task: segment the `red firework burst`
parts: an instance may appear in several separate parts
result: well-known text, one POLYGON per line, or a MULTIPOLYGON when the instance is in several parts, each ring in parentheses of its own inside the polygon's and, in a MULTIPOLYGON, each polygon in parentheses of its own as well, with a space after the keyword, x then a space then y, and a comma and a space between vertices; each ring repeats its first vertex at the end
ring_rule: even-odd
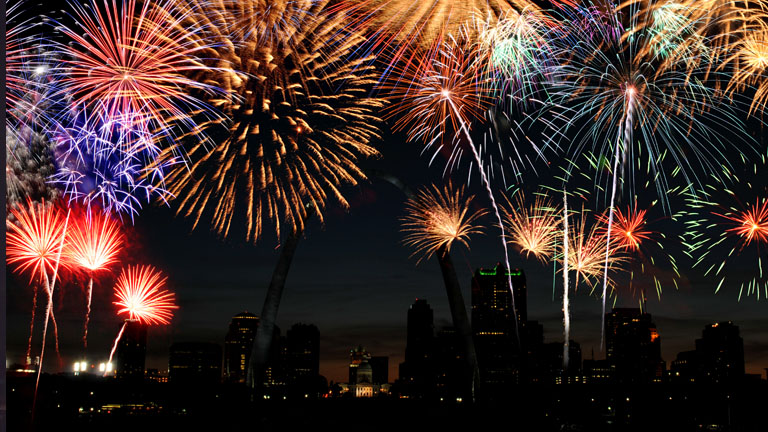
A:
POLYGON ((768 243, 768 200, 763 200, 761 204, 759 200, 755 200, 755 205, 732 215, 720 215, 738 225, 725 231, 736 234, 742 238, 745 247, 753 241, 760 243, 768 243))
POLYGON ((93 272, 104 269, 117 262, 117 257, 124 241, 124 237, 119 222, 99 211, 89 213, 82 211, 74 220, 68 233, 68 240, 64 252, 64 256, 72 265, 88 271, 93 272))
POLYGON ((121 314, 127 313, 130 319, 136 319, 148 325, 159 324, 169 324, 173 314, 173 309, 179 308, 175 304, 175 297, 173 293, 164 289, 167 279, 160 271, 151 266, 129 266, 120 273, 115 288, 115 294, 118 300, 112 303, 123 308, 116 313, 121 314))
POLYGON ((617 241, 617 248, 624 249, 635 252, 639 249, 642 242, 648 240, 653 233, 644 229, 646 222, 646 216, 647 210, 638 210, 636 204, 631 210, 628 206, 626 213, 622 213, 620 209, 616 209, 614 215, 615 220, 612 227, 611 237, 617 241))
POLYGON ((31 270, 31 281, 37 274, 42 282, 48 273, 53 273, 61 253, 66 229, 66 221, 60 210, 49 203, 35 203, 28 199, 26 206, 20 206, 10 210, 16 222, 7 221, 6 258, 8 264, 16 266, 16 270, 21 273, 31 270))

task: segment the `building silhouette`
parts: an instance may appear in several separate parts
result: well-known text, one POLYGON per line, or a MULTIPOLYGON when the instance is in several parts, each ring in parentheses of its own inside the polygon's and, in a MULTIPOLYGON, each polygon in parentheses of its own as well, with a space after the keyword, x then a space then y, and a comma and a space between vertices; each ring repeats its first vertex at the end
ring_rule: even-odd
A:
POLYGON ((405 358, 399 369, 400 381, 405 392, 414 397, 423 397, 433 390, 435 377, 433 357, 434 331, 434 318, 433 311, 425 299, 417 299, 409 308, 407 316, 407 336, 405 358))
POLYGON ((142 380, 144 376, 147 345, 147 326, 138 320, 126 319, 124 325, 116 351, 116 376, 121 379, 134 380, 142 380))
POLYGON ((222 350, 219 344, 195 342, 182 342, 171 345, 169 359, 169 382, 173 384, 194 385, 215 385, 221 381, 222 367, 222 350))
POLYGON ((518 382, 523 364, 523 348, 517 334, 524 328, 527 321, 527 291, 525 273, 519 269, 508 271, 501 263, 492 269, 477 269, 473 277, 471 285, 472 321, 472 328, 480 373, 481 384, 487 389, 492 392, 518 382), (509 285, 510 279, 514 290, 514 307, 509 285))
POLYGON ((607 360, 613 370, 613 379, 620 384, 641 384, 653 382, 661 382, 665 374, 665 364, 661 357, 661 338, 650 314, 644 313, 638 308, 614 308, 611 312, 606 314, 605 323, 605 338, 607 354, 607 360))
POLYGON ((245 383, 247 378, 247 372, 256 331, 259 323, 259 317, 246 311, 234 316, 230 322, 228 331, 225 338, 224 349, 224 380, 228 382, 241 383, 245 383))
POLYGON ((434 359, 435 357, 436 386, 437 396, 446 400, 454 400, 458 398, 469 398, 471 390, 471 378, 467 374, 467 364, 465 358, 463 343, 463 339, 454 327, 444 327, 437 332, 435 342, 434 359))
POLYGON ((319 376, 319 366, 320 358, 319 354, 320 340, 319 329, 314 325, 308 325, 299 323, 292 326, 286 333, 286 354, 287 378, 289 382, 297 382, 308 377, 315 377, 319 376))
POLYGON ((680 352, 670 368, 670 380, 674 382, 685 383, 724 384, 740 382, 745 376, 744 346, 738 327, 731 322, 727 321, 706 325, 702 332, 702 337, 695 340, 695 350, 680 352))

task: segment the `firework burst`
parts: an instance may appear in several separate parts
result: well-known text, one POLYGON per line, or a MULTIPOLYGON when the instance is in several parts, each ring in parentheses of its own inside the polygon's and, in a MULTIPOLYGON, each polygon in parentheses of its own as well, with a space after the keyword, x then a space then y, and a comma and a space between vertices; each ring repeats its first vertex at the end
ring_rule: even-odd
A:
POLYGON ((455 188, 450 184, 442 191, 436 186, 422 190, 415 196, 409 199, 405 204, 407 215, 402 218, 403 230, 406 234, 403 242, 414 249, 412 256, 420 255, 419 260, 428 259, 440 249, 450 250, 454 242, 460 243, 468 248, 469 235, 482 234, 482 230, 476 223, 479 218, 488 213, 484 210, 471 211, 470 207, 475 196, 466 195, 463 187, 455 188))
MULTIPOLYGON (((607 238, 605 234, 606 226, 599 219, 593 220, 582 206, 581 212, 569 214, 570 228, 568 235, 568 248, 569 252, 567 266, 568 271, 573 272, 576 277, 573 285, 577 289, 581 281, 585 283, 593 292, 605 274, 605 251, 608 246, 607 238)), ((627 260, 626 254, 615 244, 611 244, 609 258, 607 264, 608 273, 614 274, 620 271, 627 260)), ((613 277, 609 275, 608 280, 608 286, 615 286, 613 277)), ((558 257, 562 264, 563 257, 558 257)))
POLYGON ((733 71, 726 91, 732 95, 736 91, 742 91, 748 88, 755 89, 749 112, 751 114, 764 111, 768 102, 768 80, 765 75, 768 70, 768 10, 758 10, 751 12, 735 33, 736 36, 725 45, 724 49, 727 53, 721 67, 728 65, 732 66, 733 71))
POLYGON ((354 185, 366 177, 357 165, 359 159, 379 155, 370 142, 380 139, 378 111, 385 105, 383 100, 367 96, 376 74, 366 59, 351 57, 363 37, 348 31, 342 16, 328 16, 323 10, 326 2, 314 2, 311 9, 296 11, 300 25, 292 28, 291 38, 279 38, 266 41, 245 26, 250 21, 240 19, 239 8, 253 9, 263 3, 251 0, 237 3, 205 3, 190 13, 189 20, 204 22, 208 31, 198 36, 221 45, 221 49, 205 51, 210 61, 227 67, 202 71, 197 80, 214 83, 227 91, 228 96, 209 101, 230 117, 231 122, 207 122, 202 126, 221 139, 209 149, 207 143, 196 141, 189 152, 192 162, 190 167, 180 167, 169 175, 170 192, 179 198, 179 213, 195 217, 195 226, 206 218, 212 220, 211 227, 224 236, 229 234, 233 216, 239 212, 245 213, 247 238, 254 241, 261 236, 265 224, 273 221, 278 237, 286 224, 290 232, 302 230, 309 213, 317 215, 322 222, 325 205, 331 198, 344 207, 348 205, 340 189, 344 185, 354 185))
MULTIPOLYGON (((766 252, 768 248, 768 191, 763 187, 753 188, 754 182, 746 181, 737 184, 748 186, 746 191, 737 191, 715 182, 696 195, 689 196, 689 210, 686 215, 686 244, 689 256, 694 259, 694 266, 704 269, 706 275, 716 279, 715 293, 725 287, 731 289, 738 287, 738 299, 748 296, 754 296, 757 300, 768 298, 768 274, 766 270, 766 252), (735 271, 735 266, 750 266, 735 271)), ((756 164, 747 177, 758 177, 763 175, 765 168, 765 161, 761 164, 756 164)))
MULTIPOLYGON (((641 299, 645 299, 645 287, 648 281, 652 280, 656 295, 660 298, 663 285, 670 281, 677 289, 677 280, 680 276, 676 260, 665 246, 677 243, 668 241, 668 236, 659 229, 652 229, 653 223, 648 221, 648 213, 654 205, 645 209, 639 209, 636 202, 632 207, 628 207, 623 212, 620 208, 615 210, 615 220, 612 226, 611 238, 617 243, 613 245, 627 257, 623 265, 624 274, 629 274, 629 281, 630 291, 634 291, 636 282, 640 284, 641 299), (636 279, 636 275, 642 275, 643 279, 636 279)), ((599 219, 603 225, 607 226, 608 214, 602 214, 599 219)))
POLYGON ((124 241, 124 237, 119 223, 108 215, 99 212, 91 213, 88 209, 77 214, 67 235, 68 241, 63 253, 66 260, 70 262, 72 267, 81 269, 87 272, 89 277, 87 296, 87 308, 84 327, 83 342, 87 348, 88 323, 90 319, 94 277, 95 273, 106 269, 117 262, 117 256, 124 241))
POLYGON ((560 217, 561 209, 545 194, 536 194, 533 204, 526 200, 525 195, 521 192, 514 194, 514 202, 507 199, 503 209, 507 229, 509 233, 508 243, 520 249, 521 253, 528 257, 533 257, 544 264, 554 256, 559 233, 560 217))
POLYGON ((164 288, 168 278, 152 266, 129 266, 120 273, 115 286, 115 295, 118 300, 113 303, 119 307, 118 314, 128 314, 128 319, 138 320, 147 325, 168 325, 173 315, 173 310, 179 308, 175 304, 175 295, 164 288))
POLYGON ((177 158, 168 157, 158 161, 161 150, 155 137, 133 127, 136 115, 127 114, 119 117, 107 117, 103 111, 96 109, 102 114, 94 114, 85 110, 72 112, 66 123, 57 124, 49 133, 56 146, 57 171, 50 181, 63 187, 65 196, 72 202, 78 202, 89 208, 100 208, 106 213, 127 214, 133 219, 144 202, 149 202, 156 197, 166 202, 169 195, 165 188, 165 173, 171 165, 180 162, 177 158))
POLYGON ((211 112, 210 107, 189 94, 186 89, 191 88, 215 92, 215 88, 187 77, 191 73, 205 67, 197 55, 209 47, 192 36, 203 29, 186 19, 187 14, 177 6, 175 0, 156 2, 129 0, 101 4, 96 0, 91 0, 85 5, 72 2, 74 26, 61 25, 61 31, 75 43, 57 45, 64 65, 61 80, 61 94, 72 98, 71 105, 93 111, 98 109, 100 115, 110 118, 131 115, 133 124, 129 125, 142 133, 163 137, 176 135, 172 127, 177 124, 197 132, 192 113, 211 112))

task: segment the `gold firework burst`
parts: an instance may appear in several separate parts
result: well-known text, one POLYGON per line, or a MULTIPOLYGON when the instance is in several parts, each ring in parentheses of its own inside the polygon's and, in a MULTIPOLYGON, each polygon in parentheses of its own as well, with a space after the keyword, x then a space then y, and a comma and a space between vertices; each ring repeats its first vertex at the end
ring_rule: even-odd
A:
POLYGON ((368 58, 350 58, 355 47, 362 42, 362 36, 347 30, 342 16, 330 16, 322 10, 327 2, 310 2, 307 8, 293 7, 289 19, 284 18, 271 27, 279 30, 266 39, 252 27, 256 9, 262 8, 262 16, 276 16, 266 13, 264 1, 247 0, 243 2, 204 2, 189 10, 189 20, 207 21, 207 33, 199 34, 201 41, 215 47, 206 51, 212 66, 196 78, 225 90, 228 97, 210 96, 209 103, 221 109, 230 121, 213 121, 201 124, 216 141, 211 148, 207 142, 195 143, 188 153, 192 164, 172 172, 169 179, 170 190, 179 200, 179 213, 194 217, 196 226, 208 214, 216 231, 225 236, 229 234, 234 215, 243 209, 247 220, 247 239, 255 241, 262 233, 265 222, 273 222, 278 236, 284 223, 292 231, 302 230, 311 206, 322 223, 325 204, 331 197, 344 207, 348 205, 340 189, 344 185, 354 185, 366 177, 358 166, 358 159, 379 155, 371 142, 380 138, 378 113, 386 101, 367 95, 376 77, 368 58))
POLYGON ((420 255, 419 261, 429 258, 443 247, 448 252, 454 242, 458 242, 468 247, 469 236, 473 234, 481 234, 483 230, 476 224, 477 220, 488 212, 483 209, 471 211, 470 206, 474 198, 471 194, 466 197, 464 187, 455 188, 450 184, 442 190, 436 186, 422 190, 415 196, 410 198, 406 203, 407 215, 402 218, 405 244, 414 248, 412 256, 420 255))

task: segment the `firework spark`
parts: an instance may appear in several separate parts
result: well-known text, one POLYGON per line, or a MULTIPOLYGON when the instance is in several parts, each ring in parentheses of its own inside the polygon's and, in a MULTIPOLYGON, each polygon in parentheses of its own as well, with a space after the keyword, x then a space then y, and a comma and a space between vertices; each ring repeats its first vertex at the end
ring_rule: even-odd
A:
POLYGON ((195 226, 205 219, 212 219, 211 227, 225 237, 229 234, 233 216, 243 209, 247 220, 247 238, 254 241, 262 235, 264 225, 272 221, 279 238, 284 223, 290 231, 301 231, 310 211, 323 221, 323 211, 328 201, 333 199, 344 207, 348 205, 340 189, 342 185, 354 185, 366 177, 357 165, 359 159, 379 155, 370 142, 380 139, 378 112, 386 102, 368 95, 376 74, 366 58, 351 58, 356 46, 362 42, 362 37, 348 31, 343 18, 321 12, 327 2, 315 2, 310 10, 296 10, 302 25, 294 28, 289 41, 279 39, 266 42, 244 25, 250 20, 241 20, 237 7, 253 8, 263 4, 254 0, 242 2, 207 3, 190 12, 189 20, 207 22, 217 16, 222 20, 205 26, 208 32, 199 35, 202 39, 215 41, 222 48, 205 52, 211 62, 228 66, 202 72, 199 81, 212 82, 227 91, 228 97, 209 101, 233 120, 229 123, 209 121, 202 126, 221 138, 210 151, 206 143, 195 142, 189 154, 193 162, 189 168, 180 166, 169 175, 170 190, 179 200, 179 213, 195 217, 195 226))
MULTIPOLYGON (((373 53, 385 53, 388 59, 388 69, 400 63, 410 63, 417 55, 431 57, 451 35, 455 36, 464 31, 464 27, 475 19, 479 18, 494 22, 498 16, 534 8, 533 3, 528 1, 478 0, 465 1, 445 0, 418 1, 410 0, 375 0, 353 1, 341 0, 330 11, 346 14, 350 17, 353 26, 364 31, 369 35, 368 50, 373 53)), ((478 33, 472 33, 470 38, 477 39, 478 33)))
POLYGON ((121 273, 117 280, 115 288, 115 295, 118 300, 113 303, 120 307, 117 314, 128 314, 128 319, 137 320, 149 325, 169 324, 173 314, 173 310, 179 307, 175 305, 173 293, 165 289, 167 278, 162 273, 151 266, 128 266, 121 273))
POLYGON ((476 220, 488 213, 484 210, 470 211, 470 206, 475 197, 471 195, 467 196, 463 187, 455 188, 449 184, 445 189, 441 190, 436 186, 422 190, 415 196, 409 199, 405 204, 407 215, 402 218, 404 232, 407 233, 404 239, 405 244, 414 248, 412 256, 420 255, 419 260, 428 259, 440 249, 444 248, 449 252, 454 242, 459 242, 468 248, 469 235, 482 234, 482 229, 476 224, 476 220))
MULTIPOLYGON (((689 197, 689 210, 686 225, 686 244, 689 256, 694 259, 694 267, 703 268, 706 276, 714 277, 717 283, 715 290, 716 294, 724 287, 739 286, 738 300, 748 296, 754 296, 757 300, 768 298, 768 277, 765 254, 768 247, 768 199, 765 194, 765 190, 750 190, 738 192, 714 182, 700 193, 689 197), (728 272, 728 268, 744 263, 753 268, 728 272)), ((763 176, 764 169, 764 165, 756 164, 750 176, 763 176)), ((739 185, 751 185, 751 182, 740 182, 739 185)))
POLYGON ((61 79, 62 93, 72 96, 71 105, 89 110, 102 110, 101 114, 109 118, 123 116, 129 113, 134 116, 132 127, 145 134, 164 136, 174 136, 172 125, 181 124, 192 130, 197 130, 191 113, 210 112, 210 107, 193 97, 184 89, 193 88, 215 93, 214 87, 191 79, 186 76, 205 67, 197 56, 209 47, 193 36, 202 29, 187 20, 184 11, 176 7, 174 0, 166 0, 159 2, 138 2, 134 0, 104 2, 101 6, 97 0, 91 0, 86 6, 73 2, 75 26, 62 25, 60 30, 75 43, 57 45, 65 65, 61 79))
POLYGON ((537 194, 532 205, 526 201, 524 193, 520 192, 515 195, 514 203, 507 199, 506 205, 502 207, 509 235, 508 243, 519 248, 526 257, 532 256, 544 264, 554 256, 558 234, 560 210, 546 194, 537 194))

